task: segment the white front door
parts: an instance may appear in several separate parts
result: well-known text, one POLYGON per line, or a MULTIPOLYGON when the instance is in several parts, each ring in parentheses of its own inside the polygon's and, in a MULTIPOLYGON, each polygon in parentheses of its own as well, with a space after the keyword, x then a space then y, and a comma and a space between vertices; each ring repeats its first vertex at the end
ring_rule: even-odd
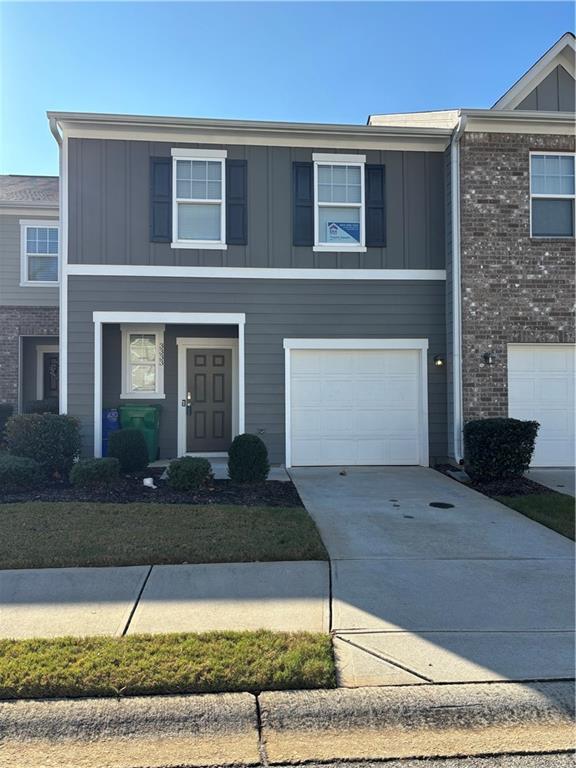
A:
POLYGON ((568 344, 508 345, 508 408, 510 417, 526 420, 534 420, 540 423, 532 465, 556 467, 573 466, 575 462, 575 346, 568 344))
POLYGON ((291 464, 295 466, 326 465, 416 465, 424 462, 422 443, 428 439, 421 393, 421 352, 415 349, 291 349, 290 365, 290 428, 291 464))

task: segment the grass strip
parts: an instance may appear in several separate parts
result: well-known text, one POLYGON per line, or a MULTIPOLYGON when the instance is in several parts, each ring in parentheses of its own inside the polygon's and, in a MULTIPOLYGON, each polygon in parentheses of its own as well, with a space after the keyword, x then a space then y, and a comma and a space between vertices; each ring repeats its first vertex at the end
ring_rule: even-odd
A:
POLYGON ((575 501, 573 497, 563 494, 554 492, 542 494, 532 494, 521 496, 501 496, 495 497, 498 501, 555 531, 573 540, 575 536, 575 501))
POLYGON ((0 699, 90 696, 95 697, 160 694, 200 693, 328 688, 335 688, 336 680, 331 638, 327 635, 304 633, 275 633, 267 631, 251 632, 212 632, 197 634, 136 635, 123 637, 104 637, 10 640, 0 640, 0 699))
POLYGON ((315 524, 304 508, 294 508, 136 503, 123 504, 79 502, 30 502, 0 505, 0 569, 198 563, 315 560, 327 560, 328 556, 315 524))

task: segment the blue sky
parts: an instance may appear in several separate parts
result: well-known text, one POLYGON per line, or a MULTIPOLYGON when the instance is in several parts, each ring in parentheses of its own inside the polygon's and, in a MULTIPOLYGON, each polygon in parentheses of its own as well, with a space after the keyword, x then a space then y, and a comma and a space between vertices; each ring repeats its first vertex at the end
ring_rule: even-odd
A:
POLYGON ((421 110, 456 107, 488 107, 562 34, 573 27, 574 8, 570 2, 464 2, 182 3, 8 3, 0 1, 0 173, 57 174, 57 151, 44 114, 49 109, 57 110, 323 122, 364 123, 369 113, 421 110))

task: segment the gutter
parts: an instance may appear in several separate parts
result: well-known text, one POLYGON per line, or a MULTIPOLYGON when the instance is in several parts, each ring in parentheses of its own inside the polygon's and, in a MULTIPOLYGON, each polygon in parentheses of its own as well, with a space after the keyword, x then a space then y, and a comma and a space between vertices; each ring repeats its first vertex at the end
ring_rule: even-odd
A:
POLYGON ((455 461, 460 462, 463 458, 463 410, 462 387, 462 322, 461 299, 461 260, 460 237, 460 139, 466 127, 467 116, 460 111, 457 125, 454 131, 450 145, 451 159, 452 237, 452 328, 453 424, 453 450, 455 461))

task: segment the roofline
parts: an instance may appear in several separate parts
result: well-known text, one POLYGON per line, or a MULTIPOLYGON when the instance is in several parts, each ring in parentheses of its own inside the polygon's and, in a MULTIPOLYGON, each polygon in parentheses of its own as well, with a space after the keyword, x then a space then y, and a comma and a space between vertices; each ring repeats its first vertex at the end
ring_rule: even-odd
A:
POLYGON ((48 119, 56 120, 59 125, 64 128, 66 124, 79 126, 84 125, 101 126, 147 128, 224 130, 233 132, 256 131, 263 133, 323 134, 352 136, 357 135, 367 135, 372 137, 407 136, 435 138, 442 138, 450 135, 451 131, 447 129, 379 127, 351 124, 314 123, 220 119, 180 117, 90 113, 64 112, 47 111, 48 119))
POLYGON ((484 118, 488 120, 504 119, 521 122, 523 121, 528 122, 547 121, 560 123, 564 123, 568 122, 574 125, 575 117, 575 112, 559 112, 528 110, 506 110, 484 109, 461 109, 460 114, 470 117, 479 118, 484 118))
POLYGON ((13 209, 29 209, 46 210, 50 211, 59 209, 59 202, 54 203, 33 201, 29 200, 11 201, 4 201, 0 200, 0 208, 13 209))

